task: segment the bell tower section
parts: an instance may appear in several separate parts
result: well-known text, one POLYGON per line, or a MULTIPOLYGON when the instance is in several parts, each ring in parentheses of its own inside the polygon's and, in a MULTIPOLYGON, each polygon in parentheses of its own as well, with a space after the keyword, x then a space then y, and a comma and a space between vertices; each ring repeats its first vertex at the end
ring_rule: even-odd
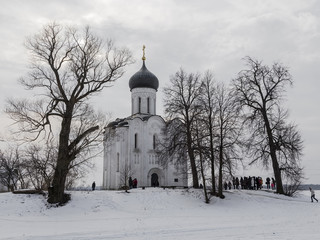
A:
POLYGON ((146 68, 145 61, 146 60, 145 53, 145 46, 143 46, 143 55, 142 59, 143 63, 141 69, 131 77, 129 81, 129 85, 131 93, 131 114, 133 115, 137 114, 152 115, 156 115, 156 93, 159 86, 159 82, 157 77, 146 68))

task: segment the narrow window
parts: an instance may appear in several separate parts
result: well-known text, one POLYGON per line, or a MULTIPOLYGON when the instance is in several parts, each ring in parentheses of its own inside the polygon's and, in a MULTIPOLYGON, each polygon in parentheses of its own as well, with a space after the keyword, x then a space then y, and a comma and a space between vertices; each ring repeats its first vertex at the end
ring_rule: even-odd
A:
POLYGON ((157 136, 153 135, 153 150, 157 149, 156 148, 156 137, 157 136))
POLYGON ((175 177, 174 182, 178 182, 179 181, 177 177, 176 179, 175 177))
POLYGON ((134 136, 134 148, 137 149, 138 145, 138 139, 137 132, 134 136))
POLYGON ((138 100, 138 112, 141 113, 141 97, 139 97, 138 100))
POLYGON ((131 109, 132 107, 132 114, 134 114, 134 99, 132 97, 131 109))
POLYGON ((119 153, 117 153, 117 172, 119 172, 120 168, 120 160, 119 153))
POLYGON ((148 96, 147 101, 147 113, 150 113, 150 99, 148 96))

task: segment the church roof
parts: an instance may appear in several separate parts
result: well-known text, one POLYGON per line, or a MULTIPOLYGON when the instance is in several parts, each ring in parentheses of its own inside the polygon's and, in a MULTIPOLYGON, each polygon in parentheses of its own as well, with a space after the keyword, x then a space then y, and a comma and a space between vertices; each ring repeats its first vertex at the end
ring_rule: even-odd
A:
POLYGON ((129 123, 128 122, 124 120, 127 120, 124 118, 120 119, 118 118, 114 121, 110 122, 107 126, 107 128, 112 128, 114 129, 121 126, 125 126, 129 123))
POLYGON ((157 90, 159 86, 159 82, 157 77, 151 72, 146 68, 145 64, 145 60, 143 60, 143 64, 140 70, 137 72, 130 78, 129 83, 130 90, 134 89, 135 88, 151 88, 157 90))
POLYGON ((114 121, 110 122, 106 127, 107 128, 115 129, 119 127, 127 127, 129 126, 129 122, 135 119, 139 119, 144 122, 148 122, 150 118, 160 118, 165 122, 163 118, 161 116, 157 115, 149 115, 145 116, 137 115, 133 115, 126 118, 118 118, 114 121))

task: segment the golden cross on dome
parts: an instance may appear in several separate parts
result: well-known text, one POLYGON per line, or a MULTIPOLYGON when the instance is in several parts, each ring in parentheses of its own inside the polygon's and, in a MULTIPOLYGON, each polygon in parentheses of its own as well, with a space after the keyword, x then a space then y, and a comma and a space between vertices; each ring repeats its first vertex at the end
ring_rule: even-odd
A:
POLYGON ((142 60, 145 61, 146 60, 145 53, 145 46, 144 44, 142 49, 143 51, 143 55, 142 60))

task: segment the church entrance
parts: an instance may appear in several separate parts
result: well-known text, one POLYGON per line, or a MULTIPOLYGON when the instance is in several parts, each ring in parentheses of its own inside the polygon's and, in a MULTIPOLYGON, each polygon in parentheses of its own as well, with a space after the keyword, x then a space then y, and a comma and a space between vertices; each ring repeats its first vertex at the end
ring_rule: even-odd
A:
POLYGON ((159 183, 158 174, 154 173, 151 175, 151 186, 154 187, 159 187, 159 183))
POLYGON ((153 168, 148 171, 147 180, 147 185, 153 187, 157 187, 165 185, 166 181, 165 180, 165 176, 162 169, 157 168, 153 168))

